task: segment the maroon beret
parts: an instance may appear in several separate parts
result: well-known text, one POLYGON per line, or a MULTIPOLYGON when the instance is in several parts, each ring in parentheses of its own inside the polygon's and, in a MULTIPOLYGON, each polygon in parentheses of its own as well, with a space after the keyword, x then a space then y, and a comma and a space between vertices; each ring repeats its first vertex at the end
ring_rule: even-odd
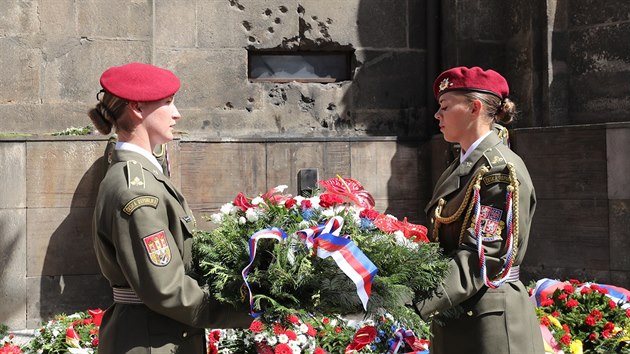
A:
POLYGON ((433 90, 436 100, 442 94, 449 91, 475 91, 485 93, 493 94, 501 99, 506 98, 509 94, 509 89, 508 84, 505 78, 497 72, 493 70, 484 70, 479 67, 474 67, 470 68, 464 67, 456 67, 445 71, 438 76, 433 85, 433 90))
POLYGON ((176 75, 170 71, 153 65, 135 62, 119 66, 112 67, 108 69, 101 75, 100 82, 101 86, 108 92, 124 100, 145 102, 150 101, 156 101, 174 95, 180 87, 180 81, 176 75))

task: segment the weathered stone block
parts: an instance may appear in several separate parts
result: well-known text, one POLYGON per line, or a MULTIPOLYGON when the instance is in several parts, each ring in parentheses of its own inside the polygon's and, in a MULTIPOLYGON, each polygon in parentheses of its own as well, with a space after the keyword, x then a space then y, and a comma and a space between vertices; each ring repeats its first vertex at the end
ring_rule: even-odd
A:
MULTIPOLYGON (((197 25, 197 1, 192 3, 188 0, 155 0, 155 30, 154 34, 155 44, 157 47, 178 48, 192 48, 196 47, 197 41, 196 42, 197 35, 196 31, 197 25)), ((221 5, 212 1, 201 1, 201 5, 211 2, 215 5, 221 5)), ((226 6, 227 2, 223 1, 220 3, 226 6)), ((203 17, 198 18, 203 22, 203 17)))
POLYGON ((31 277, 27 278, 27 328, 39 328, 42 323, 51 319, 54 315, 62 313, 69 314, 90 309, 100 308, 104 310, 112 304, 112 291, 106 279, 99 274, 90 275, 74 275, 31 277))
MULTIPOLYGON (((624 22, 603 26, 587 27, 574 30, 569 32, 570 49, 570 53, 569 61, 571 65, 571 73, 577 76, 588 73, 601 72, 610 72, 614 73, 627 71, 630 64, 630 51, 628 51, 627 39, 630 32, 630 23, 624 22)), ((604 85, 609 87, 616 81, 600 81, 597 85, 604 85)))
POLYGON ((608 185, 607 183, 608 199, 630 199, 630 164, 628 163, 630 160, 630 126, 617 128, 611 127, 606 130, 606 150, 608 185))
POLYGON ((28 167, 27 194, 29 208, 49 208, 60 207, 65 208, 69 207, 76 208, 94 206, 99 185, 104 175, 104 168, 103 153, 106 145, 106 141, 67 141, 27 142, 27 151, 26 162, 28 167))
POLYGON ((49 40, 52 38, 65 37, 76 37, 76 29, 77 27, 75 1, 71 0, 58 0, 54 1, 45 1, 37 2, 37 18, 40 23, 40 33, 49 40))
POLYGON ((26 182, 27 178, 26 169, 26 148, 24 143, 17 142, 15 143, 0 143, 0 166, 5 167, 0 169, 0 194, 2 197, 0 200, 0 209, 11 208, 24 208, 26 205, 26 182))
POLYGON ((603 2, 595 0, 572 0, 566 2, 568 6, 568 16, 571 27, 577 27, 603 24, 626 21, 628 20, 628 13, 630 13, 630 3, 624 0, 612 0, 603 2))
POLYGON ((114 0, 110 1, 90 0, 75 2, 77 10, 79 33, 83 36, 98 37, 129 38, 146 40, 152 33, 152 24, 153 10, 151 1, 140 1, 114 0))
POLYGON ((610 243, 610 269, 620 271, 630 271, 630 257, 628 257, 628 251, 630 247, 630 199, 611 199, 609 202, 609 214, 608 218, 610 243))
POLYGON ((28 257, 27 262, 28 277, 37 277, 43 275, 53 276, 66 275, 95 274, 100 273, 93 247, 92 234, 92 224, 93 208, 31 208, 27 209, 27 227, 28 233, 26 245, 28 257))
MULTIPOLYGON (((2 16, 0 16, 0 37, 8 37, 29 35, 38 31, 38 2, 15 0, 4 0, 2 6, 2 16)), ((11 53, 9 52, 1 51, 4 53, 11 53)))
POLYGON ((0 324, 5 324, 14 329, 21 329, 26 327, 26 296, 27 292, 26 281, 26 213, 25 209, 0 209, 0 227, 2 231, 0 237, 0 247, 3 255, 0 259, 0 293, 0 324))
POLYGON ((288 42, 294 42, 298 34, 298 8, 296 0, 289 0, 284 2, 274 1, 241 0, 233 1, 216 1, 202 1, 198 3, 198 38, 199 46, 203 48, 243 48, 249 46, 260 48, 272 48, 283 47, 288 42))
POLYGON ((20 40, 13 37, 4 37, 0 36, 0 53, 9 53, 12 55, 4 55, 0 56, 0 67, 2 67, 2 71, 0 71, 0 105, 11 104, 34 104, 39 102, 39 92, 41 83, 40 70, 42 63, 42 59, 37 49, 24 45, 20 40))

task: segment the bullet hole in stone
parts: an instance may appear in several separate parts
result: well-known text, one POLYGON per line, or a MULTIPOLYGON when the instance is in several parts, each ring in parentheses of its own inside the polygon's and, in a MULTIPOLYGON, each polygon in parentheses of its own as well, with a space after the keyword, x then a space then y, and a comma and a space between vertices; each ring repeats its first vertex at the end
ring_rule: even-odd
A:
POLYGON ((242 25, 245 29, 246 31, 250 31, 252 29, 252 25, 247 21, 243 21, 242 24, 242 25))
POLYGON ((265 15, 267 16, 271 16, 272 12, 272 10, 270 9, 266 9, 264 12, 265 15))
POLYGON ((255 102, 255 99, 251 97, 250 97, 246 100, 249 100, 247 101, 251 103, 255 102))
POLYGON ((237 1, 239 0, 230 0, 230 6, 235 7, 236 7, 241 11, 242 11, 246 8, 237 1))
POLYGON ((333 21, 331 18, 327 18, 326 23, 330 25, 331 23, 332 25, 333 21))
POLYGON ((274 28, 272 27, 270 27, 266 30, 270 33, 274 33, 274 28))
POLYGON ((336 106, 334 103, 329 103, 327 109, 328 110, 335 110, 336 106))
POLYGON ((279 24, 281 23, 281 19, 277 17, 277 18, 274 19, 274 23, 279 24))
POLYGON ((310 17, 312 18, 312 20, 316 21, 319 19, 317 18, 319 17, 315 16, 310 17))
POLYGON ((279 6, 279 10, 283 13, 284 13, 288 12, 288 8, 285 6, 279 6))
POLYGON ((303 8, 301 5, 298 5, 297 9, 297 13, 300 14, 304 14, 305 12, 304 6, 303 8))
POLYGON ((252 43, 255 43, 256 42, 256 38, 252 36, 250 36, 249 38, 248 36, 248 41, 252 43))
POLYGON ((210 121, 208 120, 204 120, 202 123, 202 130, 204 130, 210 126, 210 121))
POLYGON ((224 107, 224 110, 230 110, 234 108, 233 104, 231 102, 227 102, 224 107))

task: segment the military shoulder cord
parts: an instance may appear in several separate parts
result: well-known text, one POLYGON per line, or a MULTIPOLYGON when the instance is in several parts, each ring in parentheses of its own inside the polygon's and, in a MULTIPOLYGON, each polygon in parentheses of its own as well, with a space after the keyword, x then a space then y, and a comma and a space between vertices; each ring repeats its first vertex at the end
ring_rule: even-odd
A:
POLYGON ((497 288, 503 284, 508 280, 512 266, 518 250, 518 238, 519 232, 518 221, 519 217, 518 212, 518 202, 519 198, 518 185, 518 181, 513 164, 507 163, 508 168, 510 183, 507 188, 506 197, 506 209, 507 213, 506 217, 507 245, 508 251, 504 265, 501 272, 491 281, 487 276, 485 253, 482 243, 483 239, 481 229, 480 206, 480 191, 481 187, 480 183, 483 176, 488 172, 488 168, 484 166, 478 171, 472 180, 466 192, 463 202, 455 213, 449 217, 444 217, 440 215, 442 209, 446 202, 442 198, 438 206, 435 211, 435 218, 433 234, 435 240, 439 242, 439 225, 451 223, 459 218, 467 204, 472 191, 474 190, 473 204, 471 208, 468 208, 460 234, 459 243, 461 245, 471 212, 474 210, 474 221, 471 226, 475 227, 476 240, 481 272, 485 285, 491 288, 497 288))

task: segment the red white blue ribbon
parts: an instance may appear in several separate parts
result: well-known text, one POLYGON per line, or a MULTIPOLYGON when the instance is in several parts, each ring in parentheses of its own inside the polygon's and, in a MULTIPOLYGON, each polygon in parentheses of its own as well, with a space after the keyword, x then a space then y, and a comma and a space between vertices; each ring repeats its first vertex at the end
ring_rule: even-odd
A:
POLYGON ((401 347, 405 344, 414 351, 404 353, 407 354, 428 354, 428 341, 426 346, 417 344, 415 334, 410 330, 406 330, 403 328, 398 328, 394 333, 395 338, 388 348, 387 354, 397 354, 401 347), (425 346, 425 349, 419 350, 419 349, 425 346))
POLYGON ((247 281, 247 277, 250 269, 254 261, 256 255, 257 247, 258 240, 263 239, 274 239, 280 242, 286 239, 287 237, 286 233, 280 229, 276 227, 271 227, 273 228, 264 229, 257 232, 252 235, 249 240, 249 257, 250 261, 248 265, 242 270, 242 276, 247 287, 249 294, 250 311, 250 315, 255 318, 261 315, 261 313, 257 313, 254 311, 253 300, 253 295, 250 287, 247 281))
POLYGON ((343 223, 343 218, 338 215, 324 224, 296 232, 304 241, 309 249, 314 249, 318 257, 324 259, 331 256, 339 268, 353 281, 356 286, 358 295, 362 303, 365 310, 367 310, 367 305, 371 291, 372 281, 378 270, 377 268, 357 246, 350 239, 339 236, 343 223))

